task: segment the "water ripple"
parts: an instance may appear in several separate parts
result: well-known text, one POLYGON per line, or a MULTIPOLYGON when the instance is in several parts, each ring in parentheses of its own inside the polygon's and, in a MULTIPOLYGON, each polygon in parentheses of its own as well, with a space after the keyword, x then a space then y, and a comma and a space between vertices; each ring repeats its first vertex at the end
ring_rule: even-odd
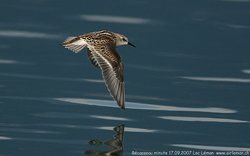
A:
MULTIPOLYGON (((235 110, 224 108, 215 107, 199 108, 186 107, 168 106, 152 104, 149 104, 133 102, 126 102, 126 108, 129 109, 146 110, 165 111, 171 111, 190 112, 197 112, 216 113, 236 113, 237 111, 235 110)), ((115 103, 114 101, 108 100, 101 100, 82 98, 55 98, 53 99, 59 101, 63 102, 67 102, 77 104, 89 105, 96 106, 109 107, 113 107, 118 108, 115 103)))
POLYGON ((0 76, 16 77, 19 78, 34 79, 50 80, 63 81, 70 81, 77 82, 81 82, 85 81, 83 82, 99 83, 103 83, 103 80, 95 79, 90 79, 74 78, 69 78, 57 77, 53 77, 38 75, 23 74, 5 73, 1 73, 0 76))
POLYGON ((159 116, 158 118, 167 120, 180 121, 196 122, 212 122, 227 123, 249 123, 249 121, 240 120, 236 119, 231 119, 221 118, 217 118, 201 117, 196 117, 180 116, 159 116))
POLYGON ((33 63, 23 62, 22 62, 15 60, 1 59, 0 60, 0 64, 12 64, 25 65, 30 65, 33 63))
POLYGON ((176 147, 189 148, 193 149, 206 150, 221 151, 241 151, 245 152, 246 151, 250 151, 250 148, 248 147, 235 147, 219 146, 213 146, 201 145, 185 144, 172 144, 170 145, 176 147))
MULTIPOLYGON (((129 99, 139 100, 143 100, 158 101, 170 101, 169 99, 165 98, 155 97, 151 96, 135 95, 131 95, 127 94, 126 97, 129 99)), ((93 97, 97 98, 95 97, 98 97, 103 98, 103 97, 107 98, 105 97, 110 97, 110 95, 102 93, 85 93, 85 95, 93 97)))
POLYGON ((246 74, 250 74, 250 69, 246 69, 242 70, 242 72, 246 74))
MULTIPOLYGON (((39 126, 54 127, 61 128, 78 129, 87 129, 91 130, 94 129, 105 130, 109 130, 113 131, 114 126, 95 126, 81 125, 59 124, 38 124, 39 126)), ((127 132, 134 132, 143 133, 147 133, 162 132, 159 130, 153 129, 149 129, 133 127, 126 127, 125 130, 127 132)))
POLYGON ((111 116, 106 116, 94 115, 90 115, 90 117, 99 119, 110 120, 124 121, 131 121, 131 119, 119 117, 111 116))
POLYGON ((115 23, 132 24, 146 24, 150 22, 150 20, 148 19, 140 18, 130 17, 118 16, 102 15, 90 15, 84 14, 86 15, 80 15, 80 19, 86 20, 87 21, 96 22, 100 22, 115 23))
POLYGON ((237 24, 226 24, 227 27, 235 29, 249 29, 250 27, 250 26, 237 24))
POLYGON ((52 34, 37 32, 26 31, 12 30, 0 30, 0 37, 9 37, 24 38, 30 38, 45 39, 58 39, 62 37, 60 35, 52 34))
POLYGON ((4 136, 0 136, 0 140, 11 140, 12 138, 4 136))
MULTIPOLYGON (((144 133, 152 133, 159 132, 159 130, 148 129, 140 128, 126 127, 125 128, 125 132, 129 132, 144 133)), ((96 127, 96 129, 107 130, 113 130, 113 127, 109 126, 111 127, 107 126, 102 126, 104 127, 96 127)))
POLYGON ((13 60, 6 60, 0 59, 0 64, 18 64, 20 62, 13 60))
POLYGON ((214 77, 200 77, 184 76, 179 77, 185 79, 189 80, 204 81, 219 82, 230 82, 245 83, 250 83, 250 79, 238 78, 230 78, 214 77))
POLYGON ((16 128, 0 128, 0 131, 13 132, 27 133, 31 134, 29 133, 40 134, 58 134, 61 132, 49 131, 45 130, 33 129, 20 128, 14 127, 16 128))

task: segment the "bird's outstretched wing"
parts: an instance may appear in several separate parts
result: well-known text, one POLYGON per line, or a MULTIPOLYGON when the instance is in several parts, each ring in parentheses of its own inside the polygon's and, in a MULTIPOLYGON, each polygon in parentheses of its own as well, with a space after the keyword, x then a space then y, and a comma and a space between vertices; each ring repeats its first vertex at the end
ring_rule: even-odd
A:
POLYGON ((88 57, 91 62, 95 67, 100 68, 98 64, 98 63, 90 50, 88 48, 88 57))
POLYGON ((123 72, 123 64, 121 61, 120 57, 113 46, 101 45, 102 46, 97 46, 92 49, 91 48, 91 53, 95 59, 102 71, 103 78, 104 78, 107 88, 112 96, 116 101, 119 106, 123 109, 125 109, 125 103, 124 105, 125 97, 124 79, 123 72))

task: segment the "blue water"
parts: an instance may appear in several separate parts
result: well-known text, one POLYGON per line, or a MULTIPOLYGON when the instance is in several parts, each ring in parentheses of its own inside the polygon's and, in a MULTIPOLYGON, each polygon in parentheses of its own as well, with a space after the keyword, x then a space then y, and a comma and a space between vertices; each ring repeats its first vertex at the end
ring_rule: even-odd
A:
POLYGON ((115 133, 112 128, 124 124, 124 130, 122 142, 122 148, 119 148, 117 155, 132 155, 132 152, 162 152, 166 152, 170 155, 181 155, 177 152, 191 151, 196 152, 205 152, 250 151, 250 38, 250 0, 205 0, 201 1, 167 0, 136 0, 118 1, 78 0, 73 1, 47 0, 16 0, 14 1, 0 1, 0 156, 22 156, 88 155, 90 150, 102 152, 112 150, 112 145, 90 145, 89 141, 96 139, 103 141, 112 140, 115 133), (118 50, 125 65, 126 99, 126 111, 121 110, 112 99, 104 85, 100 71, 91 64, 87 57, 86 51, 76 54, 69 51, 61 46, 62 41, 68 36, 77 35, 103 29, 118 32, 126 35, 137 48, 127 46, 119 47, 118 50))

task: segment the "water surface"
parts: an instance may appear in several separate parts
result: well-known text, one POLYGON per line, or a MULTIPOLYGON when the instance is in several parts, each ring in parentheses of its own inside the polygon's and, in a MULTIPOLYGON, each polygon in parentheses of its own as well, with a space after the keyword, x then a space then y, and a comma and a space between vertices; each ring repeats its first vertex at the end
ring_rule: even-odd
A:
POLYGON ((175 150, 210 151, 249 151, 250 147, 249 105, 250 101, 250 52, 250 2, 246 0, 182 1, 164 0, 113 1, 109 0, 101 2, 96 0, 89 1, 79 0, 74 1, 17 0, 15 1, 0 1, 0 114, 0 155, 6 156, 23 155, 27 156, 52 155, 85 155, 112 150, 114 146, 105 145, 105 141, 114 139, 114 128, 123 124, 124 128, 122 148, 114 148, 121 155, 131 155, 132 151, 143 152, 167 152, 175 150), (126 94, 126 111, 121 110, 112 99, 106 89, 99 70, 92 66, 85 52, 77 54, 72 53, 62 47, 61 42, 67 37, 104 29, 125 34, 138 48, 126 47, 119 47, 118 50, 123 59, 125 66, 126 94), (104 145, 89 145, 90 140, 101 141, 104 145))

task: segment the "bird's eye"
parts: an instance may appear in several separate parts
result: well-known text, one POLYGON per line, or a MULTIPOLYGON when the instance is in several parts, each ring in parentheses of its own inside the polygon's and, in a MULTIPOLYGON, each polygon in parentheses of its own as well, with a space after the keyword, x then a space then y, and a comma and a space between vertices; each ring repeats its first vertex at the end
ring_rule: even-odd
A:
POLYGON ((125 42, 128 41, 124 38, 121 39, 125 42))

